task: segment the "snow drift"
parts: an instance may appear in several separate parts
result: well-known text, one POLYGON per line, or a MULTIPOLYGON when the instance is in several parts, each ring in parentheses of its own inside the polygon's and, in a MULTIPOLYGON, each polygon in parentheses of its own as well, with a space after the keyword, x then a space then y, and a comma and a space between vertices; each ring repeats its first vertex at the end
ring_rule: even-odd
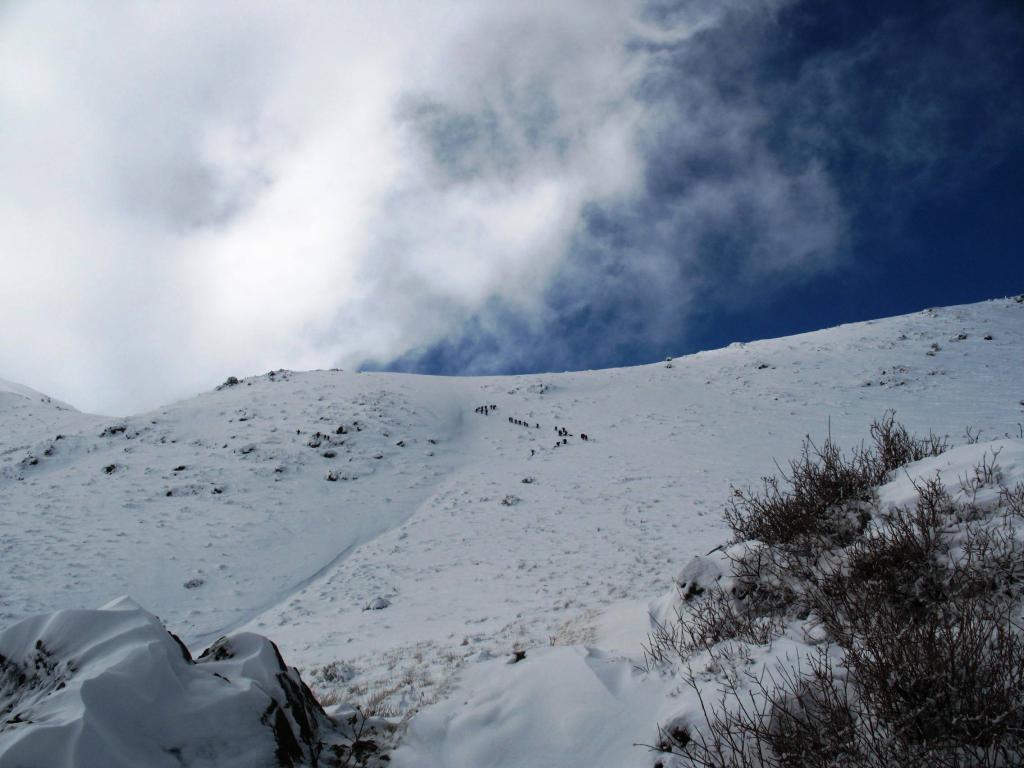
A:
POLYGON ((111 768, 146 766, 215 766, 222 767, 315 765, 327 743, 343 744, 346 730, 324 712, 294 669, 286 667, 274 643, 256 634, 244 633, 220 639, 197 659, 156 618, 127 598, 121 598, 97 610, 66 610, 25 620, 0 633, 0 765, 27 768, 53 768, 57 766, 104 766, 111 768))

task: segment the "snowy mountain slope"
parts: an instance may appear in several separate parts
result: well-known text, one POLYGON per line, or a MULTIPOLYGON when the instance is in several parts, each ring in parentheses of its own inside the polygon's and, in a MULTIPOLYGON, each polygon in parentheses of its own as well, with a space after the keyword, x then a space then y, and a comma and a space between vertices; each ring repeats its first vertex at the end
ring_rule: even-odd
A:
POLYGON ((86 429, 98 419, 81 413, 69 405, 22 385, 0 379, 0 411, 3 429, 0 433, 0 459, 21 451, 25 451, 38 441, 41 435, 58 434, 86 429))
POLYGON ((6 452, 0 464, 0 504, 5 512, 8 585, 0 601, 7 617, 66 605, 95 606, 119 583, 191 637, 214 635, 255 614, 363 540, 409 516, 447 461, 427 440, 446 438, 458 427, 459 415, 448 395, 428 382, 418 403, 404 397, 405 384, 385 392, 376 381, 352 374, 312 373, 293 381, 286 372, 216 392, 143 416, 120 420, 89 420, 81 430, 59 435, 45 420, 31 444, 6 452), (404 435, 406 448, 395 447, 404 435), (333 470, 336 482, 325 480, 333 470))
MULTIPOLYGON (((391 763, 400 768, 442 768, 485 765, 503 768, 539 766, 678 768, 695 765, 733 765, 741 762, 691 762, 681 758, 683 749, 653 748, 666 740, 657 727, 671 725, 688 734, 674 746, 685 746, 688 735, 707 730, 706 712, 721 703, 729 685, 737 684, 749 709, 757 705, 758 681, 779 681, 778 663, 793 669, 827 648, 838 659, 838 652, 817 620, 798 617, 764 645, 723 642, 710 649, 695 649, 685 661, 665 662, 642 672, 650 659, 638 650, 646 638, 636 637, 628 648, 599 631, 592 644, 532 649, 516 664, 506 657, 467 665, 451 695, 415 716, 391 763), (702 690, 703 702, 689 682, 690 676, 702 690)), ((1015 530, 1016 561, 1008 566, 1020 579, 1020 541, 1024 532, 1022 506, 1011 511, 1006 489, 1015 489, 1017 506, 1024 502, 1024 439, 1017 437, 964 445, 905 466, 878 490, 878 510, 884 515, 916 507, 919 490, 935 479, 950 499, 970 505, 971 515, 943 526, 952 548, 945 560, 967 557, 967 541, 985 529, 1003 542, 1008 530, 1015 530), (984 479, 975 473, 980 465, 993 469, 993 478, 984 479)), ((663 621, 695 605, 683 599, 686 583, 699 585, 703 593, 737 580, 729 577, 736 553, 759 543, 744 543, 691 559, 665 595, 642 606, 663 621)), ((648 629, 647 612, 632 616, 621 610, 606 613, 607 624, 648 629)), ((919 765, 983 765, 984 761, 965 759, 951 763, 949 750, 928 755, 919 765)), ((976 644, 956 658, 953 669, 984 666, 976 644)), ((795 764, 854 765, 842 757, 832 762, 813 762, 798 754, 795 764)), ((870 765, 903 765, 902 760, 881 758, 870 765)), ((885 525, 881 517, 872 522, 874 536, 885 525)), ((1010 719, 1011 713, 997 706, 997 719, 1010 719)), ((991 764, 1019 765, 1018 756, 991 764)), ((1021 606, 1018 596, 1015 614, 1019 622, 1021 606)), ((811 728, 826 730, 818 719, 811 728)), ((883 597, 873 592, 872 606, 883 597)), ((954 663, 942 654, 940 664, 954 663)))
MULTIPOLYGON (((476 417, 466 438, 466 465, 453 473, 408 523, 370 542, 325 575, 248 627, 271 635, 306 665, 342 659, 362 675, 352 690, 402 685, 410 704, 436 697, 450 669, 483 653, 506 654, 516 645, 593 642, 602 628, 601 615, 613 606, 629 611, 635 598, 662 594, 683 562, 718 545, 726 534, 719 515, 730 485, 753 482, 796 449, 804 434, 822 435, 829 427, 839 442, 860 441, 870 421, 890 407, 912 428, 960 435, 968 424, 991 435, 1014 429, 1022 417, 1023 305, 1001 302, 911 316, 705 353, 662 364, 631 369, 537 377, 452 382, 480 392, 466 401, 499 404, 496 415, 476 417), (556 424, 588 432, 592 440, 554 448, 556 424), (353 610, 370 593, 383 592, 393 603, 384 613, 353 610), (509 412, 543 426, 539 431, 508 425, 509 412), (501 504, 509 493, 520 499, 513 507, 501 504), (932 342, 944 349, 929 357, 932 342), (963 332, 967 340, 949 342, 963 332)), ((632 635, 639 642, 647 626, 632 635)))
MULTIPOLYGON (((305 667, 319 691, 343 699, 376 697, 401 710, 415 709, 453 693, 469 701, 476 672, 519 645, 528 651, 528 663, 509 666, 507 674, 527 675, 535 660, 586 674, 640 649, 648 600, 665 593, 680 565, 726 538, 719 514, 730 484, 749 484, 793 453, 803 435, 830 432, 841 445, 860 439, 870 421, 891 407, 910 429, 961 435, 968 424, 992 437, 1015 430, 1024 417, 1024 303, 1011 299, 942 309, 696 354, 672 361, 627 369, 518 377, 446 378, 330 371, 267 374, 128 420, 103 419, 0 393, 0 527, 0 628, 30 613, 68 607, 91 608, 127 591, 196 647, 233 628, 257 631, 277 641, 289 662, 305 667), (551 645, 603 647, 595 656, 575 648, 535 649, 551 645), (389 603, 382 610, 363 610, 378 597, 389 603), (489 416, 474 411, 483 404, 498 406, 489 416)), ((440 727, 427 709, 411 726, 413 735, 440 727)), ((659 684, 622 677, 618 690, 659 684)), ((650 734, 622 734, 630 744, 650 734)))

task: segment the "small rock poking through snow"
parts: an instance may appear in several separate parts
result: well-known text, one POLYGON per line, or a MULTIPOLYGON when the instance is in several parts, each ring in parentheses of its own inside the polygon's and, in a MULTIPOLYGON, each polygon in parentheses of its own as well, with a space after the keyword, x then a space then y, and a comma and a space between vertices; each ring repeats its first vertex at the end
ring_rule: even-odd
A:
POLYGON ((376 597, 365 606, 364 610, 381 610, 390 606, 390 601, 383 597, 376 597))

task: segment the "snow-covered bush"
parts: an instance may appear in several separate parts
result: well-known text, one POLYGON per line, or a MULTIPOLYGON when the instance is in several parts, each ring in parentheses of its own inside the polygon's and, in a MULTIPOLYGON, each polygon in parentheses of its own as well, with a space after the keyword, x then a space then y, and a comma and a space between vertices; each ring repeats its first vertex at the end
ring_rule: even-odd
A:
POLYGON ((1006 474, 1024 478, 1024 440, 964 446, 947 454, 944 440, 913 438, 888 415, 872 427, 873 445, 845 457, 829 439, 819 451, 808 439, 786 477, 765 479, 763 492, 735 494, 725 516, 736 538, 711 565, 707 556, 682 569, 676 615, 656 627, 647 647, 648 665, 682 664, 699 703, 699 717, 680 717, 659 728, 658 765, 739 768, 798 766, 1018 766, 1024 758, 1024 630, 1021 625, 1024 589, 1024 483, 1006 484, 1006 474), (725 669, 717 699, 691 670, 698 657, 710 671, 725 669), (785 653, 772 651, 773 642, 786 647, 785 653))
POLYGON ((890 473, 902 466, 929 456, 939 456, 947 447, 945 440, 932 435, 918 440, 896 422, 891 411, 869 428, 873 446, 856 448, 848 457, 828 436, 819 448, 809 437, 805 439, 799 457, 790 461, 788 475, 763 477, 761 491, 734 489, 724 516, 737 541, 760 541, 792 556, 813 556, 824 549, 848 543, 861 534, 867 522, 864 504, 872 502, 875 488, 886 481, 890 473))

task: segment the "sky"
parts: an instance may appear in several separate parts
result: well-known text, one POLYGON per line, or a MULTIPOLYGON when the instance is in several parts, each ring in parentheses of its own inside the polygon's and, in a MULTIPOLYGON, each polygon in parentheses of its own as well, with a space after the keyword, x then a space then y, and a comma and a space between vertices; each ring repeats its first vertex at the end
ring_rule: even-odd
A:
POLYGON ((303 2, 166 2, 10 0, 0 5, 0 377, 24 383, 87 410, 112 414, 138 412, 212 387, 230 375, 329 367, 445 374, 519 373, 628 365, 744 341, 1024 291, 1024 5, 1012 1, 835 3, 792 0, 646 0, 303 2))

